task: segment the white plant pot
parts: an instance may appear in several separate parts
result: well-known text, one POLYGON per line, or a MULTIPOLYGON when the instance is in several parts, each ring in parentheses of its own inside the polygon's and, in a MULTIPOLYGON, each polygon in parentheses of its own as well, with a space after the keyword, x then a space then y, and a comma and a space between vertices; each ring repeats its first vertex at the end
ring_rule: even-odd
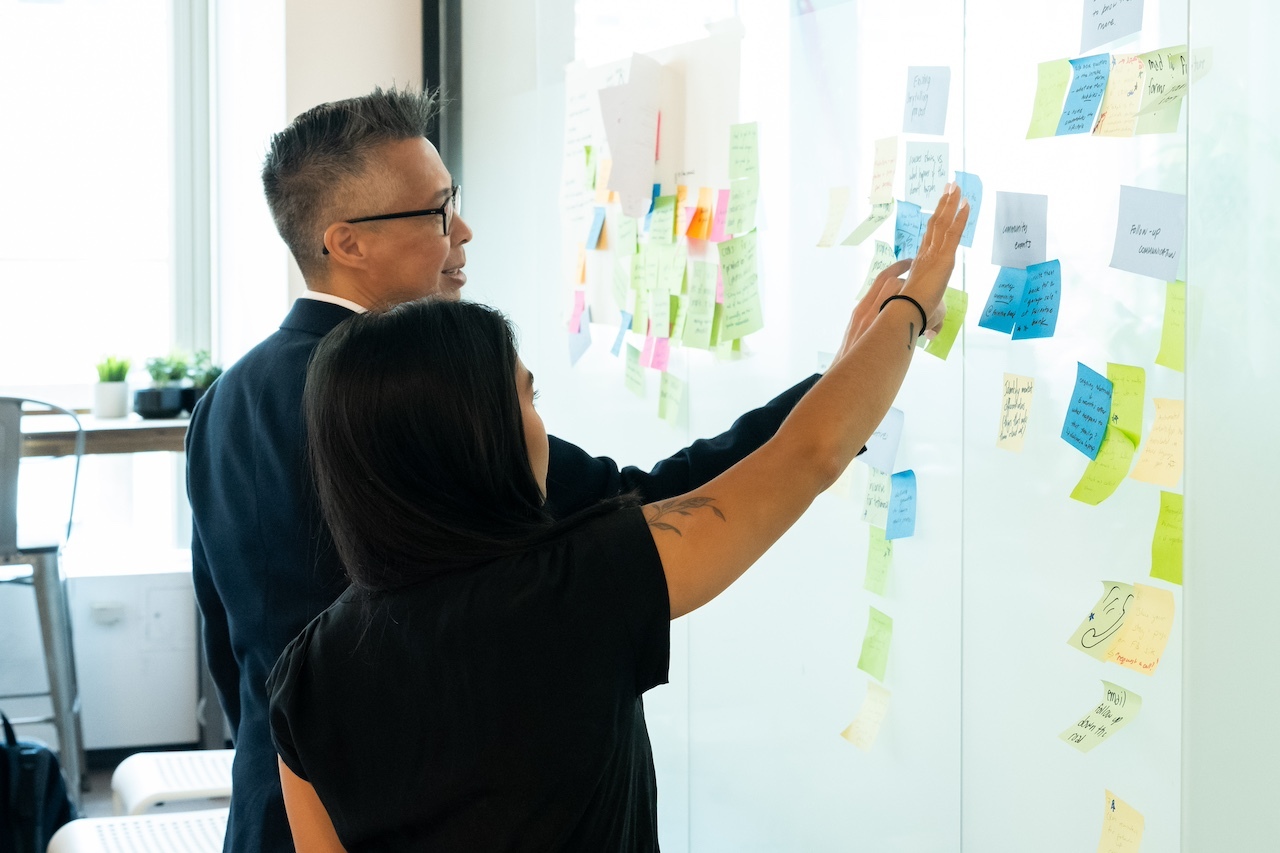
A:
POLYGON ((126 416, 129 410, 129 387, 127 382, 100 382, 95 385, 92 412, 95 418, 122 418, 126 416))

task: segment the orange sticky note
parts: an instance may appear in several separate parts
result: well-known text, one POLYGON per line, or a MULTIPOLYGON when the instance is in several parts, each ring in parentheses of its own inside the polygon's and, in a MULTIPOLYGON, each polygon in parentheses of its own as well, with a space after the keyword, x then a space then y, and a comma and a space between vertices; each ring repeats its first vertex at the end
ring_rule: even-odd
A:
POLYGON ((586 254, 585 245, 580 244, 578 248, 578 257, 574 279, 574 284, 585 284, 586 280, 586 254))
POLYGON ((690 239, 706 240, 710 237, 714 203, 713 198, 714 189, 707 187, 699 188, 697 205, 685 235, 690 239))
POLYGON ((1107 655, 1107 659, 1124 667, 1149 676, 1153 674, 1159 663, 1171 634, 1174 620, 1175 602, 1173 594, 1170 590, 1134 583, 1135 601, 1132 610, 1126 614, 1124 623, 1107 655))
POLYGON ((608 183, 611 172, 612 160, 602 158, 597 161, 597 165, 595 199, 595 204, 609 204, 611 192, 608 188, 608 183))

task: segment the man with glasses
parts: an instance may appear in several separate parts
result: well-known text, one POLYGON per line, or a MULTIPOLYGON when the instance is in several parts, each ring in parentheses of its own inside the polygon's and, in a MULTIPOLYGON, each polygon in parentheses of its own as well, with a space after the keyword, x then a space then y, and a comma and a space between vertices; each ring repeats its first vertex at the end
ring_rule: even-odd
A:
MULTIPOLYGON (((300 267, 308 288, 275 332, 226 371, 205 394, 192 417, 187 438, 188 488, 193 517, 193 577, 204 624, 204 649, 236 746, 230 816, 225 847, 227 851, 292 851, 268 715, 267 676, 284 646, 337 597, 347 584, 319 509, 307 465, 301 402, 308 360, 321 338, 351 314, 431 295, 457 300, 466 281, 464 247, 473 235, 460 213, 460 192, 425 133, 435 111, 434 99, 426 93, 378 89, 369 95, 314 107, 274 137, 263 170, 264 189, 276 226, 300 267)), ((713 439, 698 441, 648 471, 619 466, 551 436, 546 502, 555 515, 564 515, 634 488, 646 503, 689 491, 719 475, 770 438, 816 376, 740 418, 729 431, 713 439)))

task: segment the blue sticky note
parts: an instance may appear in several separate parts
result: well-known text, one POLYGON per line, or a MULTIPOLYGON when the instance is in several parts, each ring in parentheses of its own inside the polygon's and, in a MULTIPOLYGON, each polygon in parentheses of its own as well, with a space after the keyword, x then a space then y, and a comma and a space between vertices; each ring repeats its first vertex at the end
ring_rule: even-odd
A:
POLYGON ((591 345, 590 322, 590 308, 588 307, 582 315, 578 333, 569 333, 569 350, 571 366, 576 364, 591 345))
POLYGON ((1016 318, 1020 310, 1024 290, 1027 279, 1027 271, 1022 269, 1001 267, 979 321, 979 326, 1007 334, 1014 331, 1016 318))
POLYGON ((1031 265, 1026 268, 1026 283, 1023 290, 1012 336, 1014 340, 1052 337, 1056 328, 1061 296, 1061 267, 1058 259, 1031 265))
POLYGON ((622 345, 625 339, 626 331, 631 327, 633 320, 633 315, 626 311, 620 311, 621 316, 619 330, 611 349, 611 353, 615 356, 620 356, 622 345))
POLYGON ((958 171, 955 174, 955 180, 964 199, 968 201, 970 208, 969 215, 966 226, 961 238, 961 246, 972 247, 975 232, 982 200, 983 188, 981 179, 976 175, 969 173, 958 171))
POLYGON ((889 540, 914 536, 916 516, 916 478, 912 469, 892 474, 890 501, 887 524, 885 531, 885 539, 889 540))
POLYGON ((897 212, 895 228, 895 257, 900 260, 915 258, 919 250, 924 224, 920 206, 916 204, 904 201, 897 201, 897 212))
POLYGON ((1092 460, 1096 460, 1110 417, 1113 382, 1079 362, 1076 383, 1063 426, 1061 437, 1092 460))
POLYGON ((595 250, 599 242, 605 220, 605 208, 600 206, 594 208, 594 213, 592 222, 586 242, 585 248, 589 250, 595 250))
POLYGON ((1059 136, 1092 132, 1094 119, 1106 90, 1111 62, 1109 53, 1069 60, 1073 70, 1073 77, 1055 135, 1059 136))
POLYGON ((654 206, 661 193, 661 183, 655 183, 652 187, 651 203, 648 211, 645 216, 644 229, 647 232, 650 228, 651 219, 654 206))

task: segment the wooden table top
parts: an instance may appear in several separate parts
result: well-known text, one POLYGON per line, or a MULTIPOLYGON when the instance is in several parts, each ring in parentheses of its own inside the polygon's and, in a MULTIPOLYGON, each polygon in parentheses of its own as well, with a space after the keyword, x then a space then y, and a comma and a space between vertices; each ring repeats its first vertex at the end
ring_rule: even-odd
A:
MULTIPOLYGON (((98 419, 84 413, 78 416, 85 431, 85 455, 151 452, 183 452, 188 419, 144 419, 134 414, 119 419, 98 419)), ((70 417, 40 414, 29 414, 21 420, 23 436, 22 457, 54 457, 74 454, 76 431, 70 417)))

